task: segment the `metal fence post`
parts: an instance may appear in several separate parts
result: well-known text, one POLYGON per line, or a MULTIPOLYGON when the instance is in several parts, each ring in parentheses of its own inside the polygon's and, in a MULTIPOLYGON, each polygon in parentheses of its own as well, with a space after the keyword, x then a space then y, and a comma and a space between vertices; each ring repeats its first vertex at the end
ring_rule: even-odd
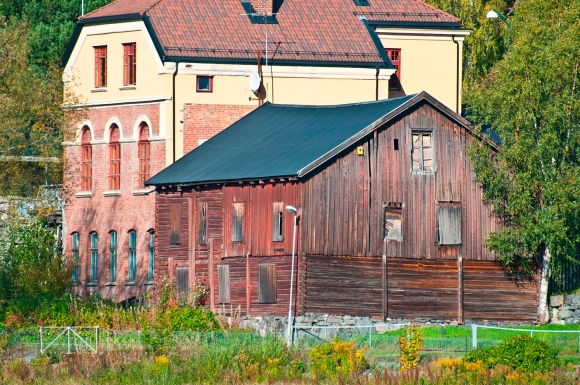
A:
POLYGON ((373 347, 372 346, 372 327, 369 326, 369 348, 373 347))
POLYGON ((41 325, 40 330, 40 353, 43 353, 43 329, 41 325))
POLYGON ((475 349, 477 349, 477 326, 476 324, 472 324, 472 347, 475 349))
POLYGON ((69 355, 71 353, 70 338, 70 327, 67 327, 67 349, 69 355))

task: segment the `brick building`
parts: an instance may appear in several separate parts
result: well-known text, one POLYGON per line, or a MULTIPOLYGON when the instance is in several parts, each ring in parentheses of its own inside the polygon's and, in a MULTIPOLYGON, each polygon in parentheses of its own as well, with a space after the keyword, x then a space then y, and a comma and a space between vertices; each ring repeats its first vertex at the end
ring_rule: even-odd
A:
POLYGON ((76 135, 64 145, 67 165, 65 178, 64 249, 79 264, 73 276, 78 294, 97 293, 117 301, 138 297, 153 287, 156 255, 155 192, 143 187, 145 181, 266 101, 273 103, 326 105, 386 99, 426 90, 456 112, 460 108, 462 41, 470 32, 461 28, 460 20, 418 0, 320 0, 315 8, 306 0, 255 1, 224 0, 218 4, 194 0, 118 0, 80 18, 63 59, 65 89, 83 98, 87 111, 86 120, 75 123, 76 135))

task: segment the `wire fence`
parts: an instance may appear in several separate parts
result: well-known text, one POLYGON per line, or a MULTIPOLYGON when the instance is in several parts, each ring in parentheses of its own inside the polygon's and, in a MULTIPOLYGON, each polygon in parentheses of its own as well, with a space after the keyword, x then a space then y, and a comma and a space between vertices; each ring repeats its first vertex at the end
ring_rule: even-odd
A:
MULTIPOLYGON (((19 357, 28 362, 41 354, 63 354, 79 352, 100 352, 126 350, 139 350, 202 349, 214 346, 224 347, 263 343, 268 340, 277 339, 285 342, 285 332, 261 334, 253 332, 205 332, 177 331, 173 332, 157 331, 126 331, 102 329, 97 327, 42 327, 23 329, 0 329, 0 359, 8 357, 19 357)), ((461 328, 441 326, 428 326, 424 331, 423 355, 460 356, 473 349, 494 346, 512 336, 527 335, 541 340, 558 350, 561 355, 580 355, 580 330, 548 330, 498 327, 479 325, 461 328)), ((399 346, 399 337, 405 333, 401 330, 407 324, 372 324, 356 326, 295 326, 293 334, 293 343, 296 348, 307 351, 314 347, 337 338, 343 341, 352 341, 358 349, 366 347, 366 355, 385 361, 396 361, 400 355, 399 346)))

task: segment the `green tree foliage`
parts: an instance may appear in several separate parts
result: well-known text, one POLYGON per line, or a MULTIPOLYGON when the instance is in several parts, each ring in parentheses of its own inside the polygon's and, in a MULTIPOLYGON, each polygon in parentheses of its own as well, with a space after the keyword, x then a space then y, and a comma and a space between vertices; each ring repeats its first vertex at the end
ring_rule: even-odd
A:
POLYGON ((70 277, 70 270, 58 249, 54 231, 38 220, 34 220, 24 223, 13 223, 4 229, 0 242, 0 320, 11 312, 28 315, 33 311, 63 296, 67 288, 70 277))
POLYGON ((513 43, 503 59, 496 64, 489 74, 465 95, 469 105, 469 118, 481 128, 489 124, 499 135, 503 146, 495 158, 485 146, 475 146, 470 153, 478 180, 483 185, 485 196, 504 225, 500 232, 489 234, 488 245, 507 266, 521 265, 525 267, 537 260, 546 250, 550 251, 553 268, 558 271, 566 260, 577 262, 580 255, 580 205, 578 201, 580 189, 580 99, 578 94, 580 57, 580 0, 519 0, 512 22, 513 43))
POLYGON ((472 30, 471 34, 464 40, 463 57, 463 85, 468 87, 488 72, 493 65, 502 58, 507 48, 509 39, 507 27, 498 19, 492 20, 486 19, 487 12, 494 9, 507 15, 511 13, 514 6, 515 0, 426 0, 426 2, 461 19, 463 28, 472 30))

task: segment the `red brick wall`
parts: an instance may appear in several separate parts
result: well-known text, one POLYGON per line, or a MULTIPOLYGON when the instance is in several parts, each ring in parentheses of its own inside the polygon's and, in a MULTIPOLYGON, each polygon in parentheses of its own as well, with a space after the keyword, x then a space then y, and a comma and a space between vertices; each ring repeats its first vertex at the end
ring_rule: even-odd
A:
POLYGON ((184 155, 197 147, 200 140, 207 140, 223 130, 256 108, 258 106, 224 105, 214 105, 186 104, 184 110, 184 155))
MULTIPOLYGON (((124 137, 121 143, 121 183, 120 196, 104 196, 103 192, 108 190, 108 143, 96 143, 92 145, 92 197, 81 197, 74 196, 81 191, 79 174, 81 154, 79 146, 65 146, 66 165, 65 178, 65 194, 67 201, 65 212, 65 250, 70 255, 73 231, 80 234, 80 243, 79 284, 75 287, 78 294, 84 295, 90 292, 99 292, 102 296, 120 301, 143 294, 152 287, 145 284, 148 270, 148 230, 155 229, 155 193, 147 195, 133 195, 133 191, 138 190, 138 132, 134 138, 133 128, 139 115, 146 115, 151 123, 154 138, 159 136, 159 105, 128 106, 90 109, 87 114, 94 131, 94 141, 103 141, 106 130, 106 122, 113 117, 118 117, 124 137), (93 231, 99 233, 99 274, 98 285, 95 289, 86 285, 89 280, 90 268, 90 235, 93 231), (128 276, 129 230, 137 231, 137 278, 134 286, 125 286, 128 276), (117 279, 114 285, 106 285, 109 281, 109 231, 117 231, 117 279)), ((159 140, 150 142, 150 175, 152 176, 163 169, 165 165, 165 140, 159 140)))
POLYGON ((269 14, 273 12, 273 0, 251 0, 252 7, 253 7, 257 14, 269 14))

